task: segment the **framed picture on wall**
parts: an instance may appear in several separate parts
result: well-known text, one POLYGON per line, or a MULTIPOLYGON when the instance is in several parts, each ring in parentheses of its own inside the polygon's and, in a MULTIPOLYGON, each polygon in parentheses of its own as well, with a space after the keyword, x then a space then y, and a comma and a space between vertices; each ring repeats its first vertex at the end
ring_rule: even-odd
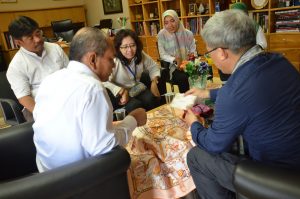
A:
POLYGON ((104 13, 105 14, 122 13, 123 11, 122 0, 102 0, 103 7, 104 13))

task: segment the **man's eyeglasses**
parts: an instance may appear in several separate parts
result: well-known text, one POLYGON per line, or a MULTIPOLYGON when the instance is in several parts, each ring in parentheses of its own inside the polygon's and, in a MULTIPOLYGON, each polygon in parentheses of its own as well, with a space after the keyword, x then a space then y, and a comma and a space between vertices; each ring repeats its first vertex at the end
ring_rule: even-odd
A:
POLYGON ((120 49, 123 50, 129 50, 127 49, 131 48, 129 49, 136 48, 136 44, 130 44, 128 45, 120 46, 120 49))
POLYGON ((215 48, 214 48, 211 50, 204 53, 205 58, 206 57, 210 55, 210 53, 211 53, 219 48, 223 49, 227 49, 229 48, 217 47, 215 48))

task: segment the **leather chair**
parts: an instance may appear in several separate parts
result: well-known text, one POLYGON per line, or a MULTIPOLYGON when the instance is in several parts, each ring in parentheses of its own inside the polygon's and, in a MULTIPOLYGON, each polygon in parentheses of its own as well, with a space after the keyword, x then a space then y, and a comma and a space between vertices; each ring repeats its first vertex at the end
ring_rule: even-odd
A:
POLYGON ((96 27, 100 29, 106 28, 109 29, 112 29, 112 23, 113 23, 112 19, 104 19, 100 20, 99 26, 96 27))
POLYGON ((51 199, 70 198, 91 199, 96 198, 129 199, 130 197, 127 179, 127 172, 130 162, 130 157, 127 151, 121 147, 116 147, 110 152, 106 154, 93 157, 76 162, 48 171, 42 173, 38 173, 35 162, 36 150, 33 141, 33 134, 32 123, 26 123, 4 129, 0 129, 0 157, 1 161, 0 168, 0 199, 6 199, 10 198, 17 199, 29 199, 36 198, 51 199))
POLYGON ((57 40, 61 38, 65 41, 70 43, 74 35, 74 27, 72 21, 69 19, 65 19, 67 20, 53 21, 51 23, 52 29, 54 34, 57 39, 57 40))
POLYGON ((0 72, 0 109, 3 113, 4 118, 4 122, 10 125, 14 125, 23 123, 26 121, 23 115, 22 111, 23 107, 18 101, 16 97, 11 89, 10 85, 6 77, 6 71, 1 71, 3 72, 0 72))
POLYGON ((248 160, 246 160, 239 163, 236 168, 234 176, 234 185, 236 189, 237 195, 239 199, 300 199, 300 167, 298 171, 271 166, 248 160))

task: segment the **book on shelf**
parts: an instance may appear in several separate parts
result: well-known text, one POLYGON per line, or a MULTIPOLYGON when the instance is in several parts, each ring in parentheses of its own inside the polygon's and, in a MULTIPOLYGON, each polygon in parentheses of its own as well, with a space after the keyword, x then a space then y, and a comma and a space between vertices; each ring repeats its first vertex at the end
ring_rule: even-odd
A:
POLYGON ((7 48, 10 49, 16 49, 20 47, 15 43, 15 41, 11 35, 7 32, 4 33, 4 34, 6 45, 7 43, 7 48))

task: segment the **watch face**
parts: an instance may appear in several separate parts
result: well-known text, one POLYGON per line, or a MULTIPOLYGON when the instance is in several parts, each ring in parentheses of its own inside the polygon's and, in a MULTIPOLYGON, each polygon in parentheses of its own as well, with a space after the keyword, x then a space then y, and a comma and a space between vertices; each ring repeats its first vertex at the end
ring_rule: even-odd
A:
POLYGON ((251 0, 251 2, 252 6, 256 9, 261 9, 267 5, 268 1, 269 0, 251 0))

